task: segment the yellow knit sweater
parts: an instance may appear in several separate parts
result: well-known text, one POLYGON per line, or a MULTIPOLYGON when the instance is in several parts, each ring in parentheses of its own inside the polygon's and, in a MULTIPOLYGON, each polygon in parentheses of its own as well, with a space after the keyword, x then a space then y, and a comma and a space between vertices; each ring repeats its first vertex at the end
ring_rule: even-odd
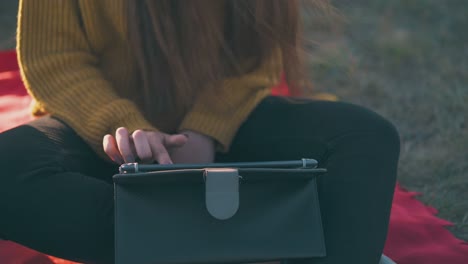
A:
POLYGON ((270 76, 279 76, 279 72, 272 74, 273 69, 279 69, 270 63, 253 72, 241 77, 224 80, 217 94, 201 91, 191 110, 183 114, 181 120, 175 123, 170 116, 160 116, 155 124, 147 121, 134 95, 141 92, 137 84, 137 67, 132 57, 127 38, 127 18, 124 4, 125 0, 20 0, 18 28, 18 51, 22 75, 28 90, 34 99, 33 114, 38 115, 51 114, 66 122, 70 126, 98 153, 103 155, 102 146, 102 139, 105 134, 113 134, 118 127, 126 127, 131 132, 138 129, 155 130, 171 133, 181 130, 192 130, 209 136, 217 141, 219 150, 227 151, 236 132, 242 123, 261 100, 270 94, 270 88, 279 80, 270 76))

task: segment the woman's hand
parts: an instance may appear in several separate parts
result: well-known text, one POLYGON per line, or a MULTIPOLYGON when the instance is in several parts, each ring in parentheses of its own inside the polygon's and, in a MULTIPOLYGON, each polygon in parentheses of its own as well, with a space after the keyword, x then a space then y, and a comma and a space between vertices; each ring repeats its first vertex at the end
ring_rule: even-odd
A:
POLYGON ((182 131, 183 134, 188 136, 188 141, 182 146, 178 148, 174 148, 170 150, 170 154, 174 163, 210 163, 214 162, 215 154, 215 141, 211 138, 205 135, 192 131, 182 131))
POLYGON ((129 134, 126 128, 121 127, 116 130, 115 136, 109 134, 103 137, 103 147, 106 154, 115 162, 119 164, 134 162, 138 157, 142 163, 151 163, 155 161, 161 164, 172 164, 173 162, 169 153, 169 152, 181 147, 186 144, 188 139, 187 136, 181 134, 169 135, 161 132, 137 130, 130 135, 129 134))

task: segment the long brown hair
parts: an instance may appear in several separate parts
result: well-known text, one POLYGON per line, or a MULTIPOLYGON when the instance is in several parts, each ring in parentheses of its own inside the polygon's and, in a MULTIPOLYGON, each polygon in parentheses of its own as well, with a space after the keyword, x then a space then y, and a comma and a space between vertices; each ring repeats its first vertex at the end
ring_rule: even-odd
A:
POLYGON ((300 82, 305 80, 299 53, 301 34, 299 0, 127 0, 129 13, 129 40, 141 73, 141 79, 144 90, 145 110, 152 113, 169 110, 175 107, 190 107, 199 89, 215 89, 223 78, 236 76, 250 72, 266 61, 276 52, 280 50, 283 72, 295 95, 300 93, 300 82))

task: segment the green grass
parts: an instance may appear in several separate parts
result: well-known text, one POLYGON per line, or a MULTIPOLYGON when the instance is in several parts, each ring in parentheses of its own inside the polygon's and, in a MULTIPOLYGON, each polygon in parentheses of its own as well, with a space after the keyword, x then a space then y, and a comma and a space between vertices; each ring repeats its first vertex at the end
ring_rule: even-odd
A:
POLYGON ((354 1, 336 0, 332 2, 340 14, 333 26, 324 27, 317 17, 309 15, 306 19, 306 35, 317 42, 310 47, 309 71, 316 90, 335 93, 343 100, 369 107, 391 120, 397 127, 401 135, 402 143, 399 180, 404 187, 424 193, 418 198, 440 210, 439 216, 455 223, 455 227, 451 228, 455 235, 468 241, 468 50, 468 4, 463 1, 411 0, 396 0, 354 1))
MULTIPOLYGON (((442 1, 438 0, 374 0, 362 1, 331 0, 339 13, 340 17, 325 17, 313 12, 307 15, 305 27, 307 37, 315 42, 308 45, 311 52, 308 68, 316 90, 335 93, 343 100, 366 106, 376 111, 392 121, 397 127, 401 135, 402 142, 399 180, 405 188, 424 193, 418 198, 441 211, 439 216, 456 223, 451 229, 456 236, 468 241, 468 33, 468 5, 465 0, 442 1)), ((14 46, 13 42, 17 0, 1 0, 0 5, 0 49, 10 48, 14 46)))
POLYGON ((0 50, 14 47, 15 43, 14 36, 15 38, 15 29, 17 13, 17 9, 18 1, 16 0, 1 0, 0 3, 0 50))

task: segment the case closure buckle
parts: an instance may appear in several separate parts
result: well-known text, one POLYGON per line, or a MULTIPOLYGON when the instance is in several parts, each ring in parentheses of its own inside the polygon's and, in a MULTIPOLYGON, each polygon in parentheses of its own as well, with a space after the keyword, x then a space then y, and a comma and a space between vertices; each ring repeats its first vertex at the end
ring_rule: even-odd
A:
POLYGON ((205 193, 206 207, 211 216, 219 220, 227 220, 235 215, 239 208, 239 187, 240 177, 237 169, 225 168, 211 168, 209 169, 205 169, 204 173, 205 185, 205 193))

